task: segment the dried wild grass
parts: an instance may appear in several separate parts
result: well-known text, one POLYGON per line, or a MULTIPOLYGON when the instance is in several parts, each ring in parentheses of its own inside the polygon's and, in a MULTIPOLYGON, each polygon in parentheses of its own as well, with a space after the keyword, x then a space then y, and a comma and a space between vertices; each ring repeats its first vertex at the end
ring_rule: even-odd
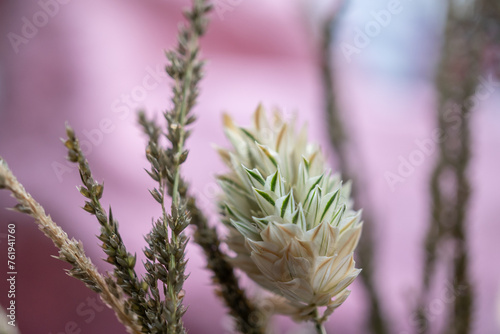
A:
POLYGON ((86 256, 81 242, 74 239, 69 239, 68 235, 46 214, 42 206, 32 198, 32 196, 27 192, 8 167, 5 161, 0 156, 0 189, 7 189, 18 202, 14 209, 19 212, 29 215, 34 218, 40 230, 50 239, 59 250, 59 255, 57 258, 70 264, 73 267, 67 271, 68 275, 77 279, 85 283, 87 287, 98 293, 102 299, 108 306, 114 310, 118 318, 125 326, 129 333, 137 334, 141 333, 134 314, 129 313, 121 297, 123 291, 119 287, 108 284, 107 278, 101 275, 90 259, 86 256))

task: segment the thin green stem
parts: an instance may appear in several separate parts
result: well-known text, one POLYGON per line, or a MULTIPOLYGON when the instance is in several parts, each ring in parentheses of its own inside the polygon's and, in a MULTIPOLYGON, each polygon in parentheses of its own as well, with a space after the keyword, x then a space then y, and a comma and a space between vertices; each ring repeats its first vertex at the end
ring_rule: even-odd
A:
MULTIPOLYGON (((165 178, 161 178, 159 182, 159 189, 163 197, 161 205, 163 218, 163 225, 166 232, 165 235, 165 244, 166 248, 170 242, 174 245, 178 244, 177 243, 176 233, 171 233, 169 241, 169 235, 168 230, 169 230, 167 214, 165 204, 165 197, 166 193, 165 178)), ((173 310, 172 314, 177 316, 178 306, 178 297, 174 289, 173 284, 169 284, 167 287, 168 295, 172 303, 173 310)), ((175 272, 176 268, 175 254, 170 254, 169 269, 175 272)), ((178 322, 177 319, 172 322, 175 327, 178 322)), ((175 204, 175 202, 172 202, 172 208, 175 204)), ((175 332, 179 329, 175 328, 175 332)))
MULTIPOLYGON (((175 171, 174 181, 173 185, 172 194, 172 206, 178 206, 178 199, 179 195, 178 192, 180 177, 180 165, 179 160, 181 155, 183 151, 185 139, 185 133, 184 128, 180 133, 178 145, 176 154, 175 171)), ((184 81, 183 90, 184 94, 181 102, 179 115, 178 122, 179 126, 184 127, 186 122, 185 123, 185 119, 187 108, 187 100, 190 94, 189 92, 191 84, 192 78, 192 73, 193 69, 192 62, 189 62, 186 69, 186 76, 184 81)), ((190 54, 188 59, 191 59, 191 54, 193 50, 190 48, 190 54)), ((191 43, 191 45, 196 44, 198 43, 191 43)))
MULTIPOLYGON (((188 98, 190 95, 190 89, 192 82, 192 73, 193 69, 192 60, 186 65, 186 72, 182 90, 183 94, 178 114, 177 125, 182 128, 179 135, 179 139, 176 148, 177 149, 174 156, 174 180, 172 190, 172 195, 171 212, 178 211, 180 198, 179 194, 180 172, 180 157, 184 148, 185 136, 185 132, 184 128, 186 123, 185 118, 187 110, 188 98)), ((174 303, 174 310, 173 314, 177 314, 178 296, 173 286, 169 284, 168 291, 169 296, 174 303)), ((170 256, 170 269, 175 271, 176 263, 176 256, 173 252, 170 256)), ((178 245, 178 241, 177 234, 172 230, 170 243, 173 245, 178 245)), ((161 192, 165 199, 166 189, 164 179, 160 181, 161 192)), ((162 206, 164 218, 165 229, 168 230, 164 200, 162 206)), ((191 45, 195 45, 198 43, 191 43, 188 58, 192 59, 191 55, 193 51, 191 45)))
POLYGON ((319 313, 317 308, 316 308, 313 314, 315 327, 317 333, 320 334, 327 334, 327 333, 323 325, 324 318, 320 318, 319 313))
POLYGON ((315 325, 316 332, 319 334, 327 334, 327 333, 324 327, 321 323, 317 322, 315 325))
MULTIPOLYGON (((220 288, 220 294, 224 299, 231 315, 235 317, 238 331, 242 333, 253 334, 262 334, 265 330, 260 323, 254 321, 253 316, 259 312, 255 306, 250 302, 241 288, 232 266, 226 259, 226 255, 220 250, 220 241, 216 229, 209 226, 206 218, 197 206, 194 198, 188 195, 188 186, 181 174, 180 167, 187 157, 188 153, 184 146, 190 133, 185 128, 195 121, 196 117, 190 113, 197 100, 198 92, 198 84, 202 76, 203 62, 198 59, 199 38, 204 34, 207 21, 206 15, 211 8, 205 0, 194 0, 193 10, 185 14, 189 21, 189 26, 180 28, 178 49, 167 53, 170 63, 166 70, 169 75, 175 82, 173 89, 173 109, 166 111, 164 115, 168 123, 168 130, 166 136, 172 146, 162 151, 159 144, 159 137, 162 131, 153 121, 148 121, 143 113, 139 115, 139 121, 150 140, 147 156, 152 165, 152 169, 148 174, 156 181, 162 180, 167 181, 163 185, 167 190, 159 189, 160 195, 153 192, 155 199, 161 203, 160 198, 167 192, 172 198, 172 216, 167 219, 172 231, 170 241, 170 245, 178 245, 177 249, 183 253, 187 240, 184 234, 178 233, 178 229, 184 229, 189 222, 197 228, 193 239, 203 248, 208 260, 208 266, 214 273, 213 280, 220 288)), ((171 285, 167 284, 167 296, 170 296, 171 285)), ((170 253, 167 261, 170 267, 172 253, 170 253)), ((154 260, 152 252, 147 251, 148 255, 154 260)), ((175 287, 171 287, 173 291, 177 291, 175 287)))

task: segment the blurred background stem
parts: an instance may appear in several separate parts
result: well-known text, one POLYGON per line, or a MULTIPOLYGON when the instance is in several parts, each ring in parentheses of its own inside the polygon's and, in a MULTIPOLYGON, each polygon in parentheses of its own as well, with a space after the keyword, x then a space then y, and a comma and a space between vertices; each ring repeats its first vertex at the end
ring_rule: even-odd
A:
MULTIPOLYGON (((353 148, 340 111, 337 101, 335 82, 335 72, 333 64, 333 55, 331 51, 340 19, 347 6, 348 1, 342 0, 338 7, 323 23, 321 31, 320 62, 321 77, 324 93, 324 104, 327 120, 329 137, 337 159, 338 168, 344 181, 352 180, 352 196, 357 206, 361 205, 361 179, 355 172, 348 153, 353 148)), ((357 257, 357 263, 362 270, 361 275, 369 300, 369 320, 367 327, 367 332, 378 334, 388 333, 388 326, 381 310, 380 301, 375 282, 373 268, 373 256, 374 252, 373 237, 373 227, 374 221, 367 203, 363 201, 363 232, 358 246, 357 257)))
POLYGON ((469 272, 467 217, 471 188, 467 173, 471 158, 471 138, 470 119, 478 98, 476 94, 482 69, 482 59, 484 54, 486 5, 492 5, 494 1, 484 0, 467 2, 449 1, 448 13, 440 62, 437 69, 436 84, 438 95, 438 106, 436 110, 436 119, 441 135, 438 148, 439 154, 430 178, 431 211, 428 230, 425 242, 425 259, 422 280, 422 291, 418 311, 420 332, 429 332, 431 328, 425 315, 425 310, 436 269, 436 262, 443 260, 450 263, 446 267, 448 279, 453 285, 453 292, 456 297, 452 303, 445 332, 461 334, 470 333, 472 325, 474 302, 474 288, 469 272), (450 243, 454 246, 452 259, 437 259, 437 250, 450 243))

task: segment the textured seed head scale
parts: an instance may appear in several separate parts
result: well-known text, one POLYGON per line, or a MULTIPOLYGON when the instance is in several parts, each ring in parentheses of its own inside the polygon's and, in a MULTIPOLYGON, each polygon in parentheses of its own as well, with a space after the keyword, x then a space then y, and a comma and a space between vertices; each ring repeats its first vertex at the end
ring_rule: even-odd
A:
POLYGON ((350 182, 343 184, 339 177, 328 169, 319 147, 308 142, 306 126, 297 131, 295 121, 287 123, 278 112, 269 120, 263 107, 259 105, 253 116, 253 126, 248 128, 238 127, 226 113, 223 120, 226 135, 232 145, 231 149, 217 148, 218 153, 230 170, 217 178, 223 192, 220 201, 220 205, 223 221, 230 230, 226 242, 235 255, 231 261, 254 281, 271 292, 278 311, 291 315, 298 320, 307 320, 317 316, 318 307, 326 307, 322 318, 323 322, 338 306, 344 302, 349 294, 347 288, 361 271, 355 268, 353 254, 361 233, 361 212, 353 211, 350 196, 350 182))

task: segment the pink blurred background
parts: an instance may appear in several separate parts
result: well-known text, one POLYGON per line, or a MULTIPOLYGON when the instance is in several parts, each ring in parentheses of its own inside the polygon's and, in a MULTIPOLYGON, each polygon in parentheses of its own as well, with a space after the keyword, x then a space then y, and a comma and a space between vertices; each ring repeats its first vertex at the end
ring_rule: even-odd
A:
MULTIPOLYGON (((173 46, 181 11, 188 1, 60 1, 1 2, 0 83, 0 153, 23 184, 69 234, 82 240, 88 253, 103 271, 111 269, 99 260, 104 256, 97 243, 98 223, 81 208, 83 201, 75 186, 81 184, 76 170, 65 163, 65 149, 58 139, 64 136, 64 125, 67 120, 89 144, 87 154, 96 177, 105 182, 104 202, 111 204, 129 250, 142 256, 143 237, 160 210, 146 190, 155 186, 143 170, 148 164, 144 157, 145 140, 135 122, 135 113, 140 107, 158 115, 170 104, 170 82, 162 72, 166 61, 162 50, 173 46), (22 36, 25 20, 40 22, 37 31, 24 30, 31 37, 12 43, 12 33, 22 36), (43 4, 58 3, 58 7, 45 7, 54 14, 43 23, 43 4)), ((388 0, 352 1, 341 21, 338 39, 334 48, 339 101, 356 147, 352 154, 366 182, 364 190, 377 221, 373 229, 376 245, 376 282, 382 298, 383 312, 391 324, 391 333, 415 333, 412 310, 419 293, 423 238, 429 213, 428 178, 436 156, 434 143, 424 153, 417 142, 429 142, 436 127, 434 120, 435 95, 433 81, 445 12, 441 1, 400 1, 401 11, 358 53, 346 58, 339 45, 354 43, 356 31, 375 18, 373 13, 387 8, 388 0), (387 172, 397 173, 402 159, 408 159, 419 150, 423 158, 402 182, 391 186, 386 179, 387 172)), ((317 48, 317 26, 336 2, 324 1, 241 1, 217 0, 208 34, 203 40, 203 54, 208 60, 199 103, 195 110, 199 118, 189 141, 190 157, 183 171, 213 224, 219 224, 214 203, 218 190, 213 176, 224 168, 210 144, 228 145, 221 130, 221 112, 228 111, 242 124, 249 124, 250 115, 260 101, 268 108, 280 107, 285 116, 309 123, 310 135, 332 157, 323 111, 317 48)), ((17 322, 22 333, 125 333, 110 310, 92 302, 96 296, 76 280, 64 276, 65 264, 50 257, 57 251, 29 218, 3 209, 14 204, 5 191, 0 193, 0 249, 2 278, 6 273, 6 225, 13 221, 17 226, 17 322)), ((500 85, 498 80, 489 84, 489 93, 473 113, 473 159, 469 172, 473 188, 468 224, 472 276, 476 287, 474 334, 499 334, 500 267, 498 263, 500 223, 498 209, 500 124, 500 85)), ((190 277, 185 286, 188 311, 184 320, 190 333, 231 333, 231 323, 220 301, 215 297, 199 246, 188 247, 190 277)), ((334 333, 364 333, 367 306, 362 284, 354 283, 350 298, 332 317, 326 327, 334 333)), ((444 279, 437 283, 428 309, 434 329, 441 328, 447 302, 442 301, 447 283, 444 279)), ((310 333, 310 327, 297 325, 280 318, 276 323, 277 333, 310 333)), ((3 278, 0 287, 0 302, 5 308, 7 287, 3 278)))

